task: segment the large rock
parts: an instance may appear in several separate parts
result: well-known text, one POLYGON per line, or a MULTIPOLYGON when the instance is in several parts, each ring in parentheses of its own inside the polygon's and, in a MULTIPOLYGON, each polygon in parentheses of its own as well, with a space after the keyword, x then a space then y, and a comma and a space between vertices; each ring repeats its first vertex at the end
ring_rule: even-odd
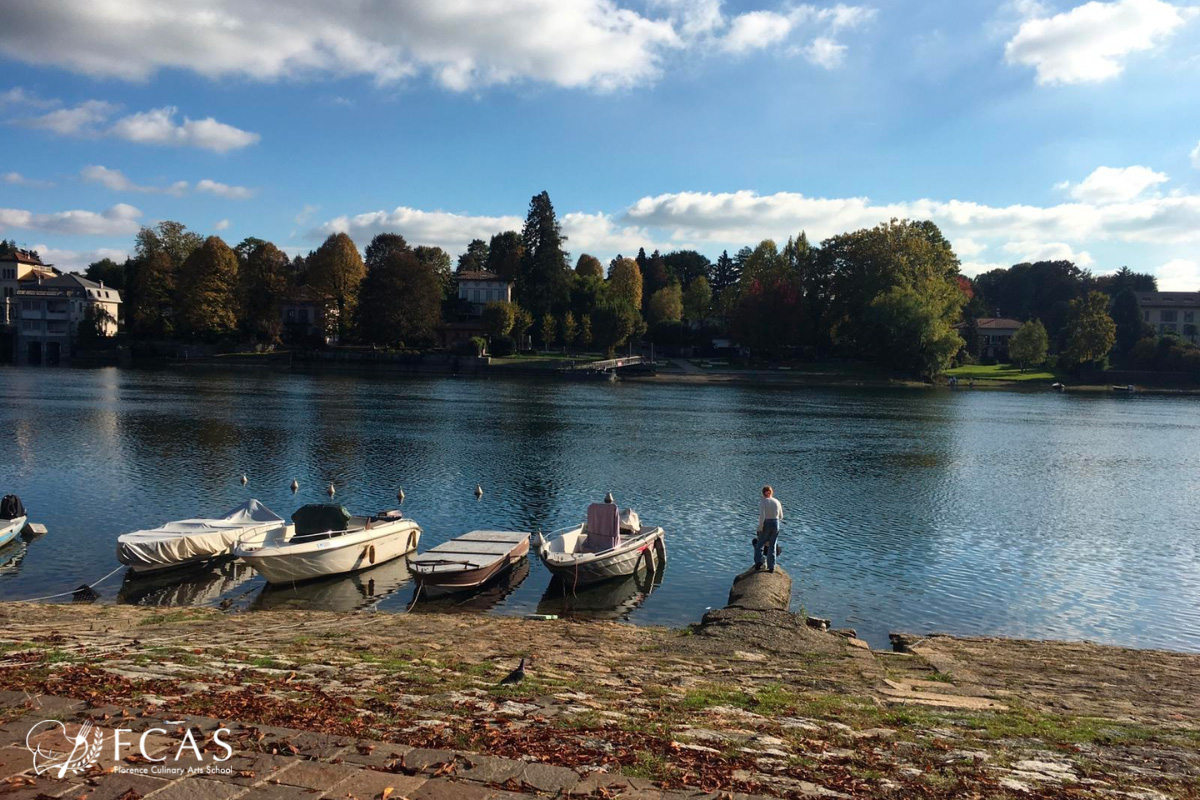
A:
POLYGON ((787 610, 790 605, 792 578, 777 565, 774 572, 751 569, 739 575, 735 578, 730 591, 727 607, 751 610, 787 610))

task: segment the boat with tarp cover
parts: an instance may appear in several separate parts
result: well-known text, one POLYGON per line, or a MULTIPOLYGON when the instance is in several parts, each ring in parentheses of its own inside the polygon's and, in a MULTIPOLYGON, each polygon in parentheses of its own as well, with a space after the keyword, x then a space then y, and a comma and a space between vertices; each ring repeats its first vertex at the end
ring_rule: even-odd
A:
POLYGON ((234 547, 238 542, 260 542, 270 533, 283 529, 287 522, 257 500, 252 499, 219 517, 188 519, 166 523, 156 528, 123 534, 117 539, 117 560, 139 574, 204 563, 232 556, 234 547))
POLYGON ((238 543, 234 553, 253 567, 270 583, 298 582, 357 571, 390 561, 416 549, 422 532, 418 524, 394 509, 371 516, 355 516, 338 504, 311 504, 298 509, 292 516, 293 524, 271 532, 262 541, 238 543))

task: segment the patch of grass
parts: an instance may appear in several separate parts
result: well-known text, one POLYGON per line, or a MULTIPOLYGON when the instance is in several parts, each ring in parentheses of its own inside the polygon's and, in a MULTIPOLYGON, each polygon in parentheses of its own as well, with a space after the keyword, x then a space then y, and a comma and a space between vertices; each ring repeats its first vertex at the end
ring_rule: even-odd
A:
POLYGON ((788 713, 797 706, 797 696, 789 690, 778 684, 772 684, 753 691, 723 685, 711 684, 706 686, 688 690, 678 702, 677 707, 685 711, 698 711, 717 706, 728 706, 768 716, 774 716, 788 713))
POLYGON ((955 377, 962 381, 972 380, 981 381, 1013 381, 1017 382, 1038 381, 1053 381, 1057 378, 1054 373, 1034 368, 1022 372, 1017 365, 1009 364, 999 364, 990 366, 976 365, 966 365, 948 370, 944 373, 948 377, 955 377))
POLYGON ((1046 714, 1026 709, 1014 708, 1007 712, 958 716, 959 724, 976 729, 984 738, 997 739, 1030 738, 1061 745, 1098 743, 1109 744, 1134 744, 1158 738, 1157 732, 1144 726, 1093 717, 1068 717, 1046 714))
POLYGON ((49 664, 74 662, 79 660, 77 656, 58 649, 53 649, 46 652, 45 657, 45 662, 49 664))
POLYGON ((663 781, 671 776, 672 770, 668 760, 664 756, 646 751, 638 751, 636 755, 636 763, 622 767, 622 773, 629 777, 640 778, 655 781, 663 781))
POLYGON ((257 668, 272 669, 286 669, 288 666, 270 656, 258 656, 248 660, 250 665, 257 668))
POLYGON ((166 624, 193 620, 197 618, 195 611, 186 609, 165 613, 161 613, 153 614, 144 618, 137 623, 140 626, 146 626, 166 624))

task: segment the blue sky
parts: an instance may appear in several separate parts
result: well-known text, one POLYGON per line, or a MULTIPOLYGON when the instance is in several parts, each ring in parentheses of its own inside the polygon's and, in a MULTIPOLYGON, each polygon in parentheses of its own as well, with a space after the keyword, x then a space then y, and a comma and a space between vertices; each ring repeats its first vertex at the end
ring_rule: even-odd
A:
POLYGON ((234 244, 249 235, 270 239, 291 252, 308 252, 332 231, 347 230, 361 247, 384 229, 458 254, 469 240, 520 226, 531 195, 548 190, 576 255, 694 247, 709 255, 806 230, 813 241, 896 217, 931 218, 950 236, 968 274, 1035 258, 1069 258, 1099 274, 1125 265, 1159 275, 1162 289, 1200 289, 1200 6, 1157 0, 951 2, 947 0, 867 0, 842 4, 671 0, 374 1, 273 3, 265 0, 0 0, 0 236, 40 250, 62 268, 80 268, 98 256, 123 257, 138 227, 171 218, 234 244))

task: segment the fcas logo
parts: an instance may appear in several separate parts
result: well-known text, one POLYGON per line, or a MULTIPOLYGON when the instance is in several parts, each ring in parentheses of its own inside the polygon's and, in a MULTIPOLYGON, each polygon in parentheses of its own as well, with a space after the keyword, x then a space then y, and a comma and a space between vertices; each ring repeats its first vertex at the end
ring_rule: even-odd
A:
POLYGON ((83 722, 73 736, 68 734, 66 727, 62 722, 47 719, 31 728, 26 737, 26 746, 33 753, 35 773, 40 776, 46 772, 60 779, 71 773, 79 773, 92 767, 100 757, 103 741, 103 731, 93 727, 90 720, 83 722))

